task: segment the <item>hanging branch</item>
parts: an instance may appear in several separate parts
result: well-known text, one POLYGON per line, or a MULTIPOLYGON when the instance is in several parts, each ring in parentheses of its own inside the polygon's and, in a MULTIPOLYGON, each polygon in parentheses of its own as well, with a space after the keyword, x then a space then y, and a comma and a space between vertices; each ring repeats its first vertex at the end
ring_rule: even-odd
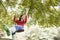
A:
POLYGON ((5 7, 2 2, 2 0, 0 0, 1 5, 2 5, 5 10, 5 13, 7 13, 7 9, 5 7))

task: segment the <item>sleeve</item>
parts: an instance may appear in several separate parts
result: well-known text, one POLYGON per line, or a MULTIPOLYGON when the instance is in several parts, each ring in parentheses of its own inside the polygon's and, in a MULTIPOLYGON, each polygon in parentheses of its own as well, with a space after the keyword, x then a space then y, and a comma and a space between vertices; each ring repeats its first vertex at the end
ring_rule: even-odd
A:
POLYGON ((16 16, 14 14, 14 22, 17 22, 16 16))

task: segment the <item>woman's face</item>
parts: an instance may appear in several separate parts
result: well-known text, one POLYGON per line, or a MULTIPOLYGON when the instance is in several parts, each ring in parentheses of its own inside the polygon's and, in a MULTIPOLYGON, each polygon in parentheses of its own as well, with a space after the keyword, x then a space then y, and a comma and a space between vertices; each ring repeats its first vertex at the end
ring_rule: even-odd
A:
POLYGON ((25 18, 25 16, 24 14, 21 18, 23 18, 21 19, 25 18))
POLYGON ((24 20, 25 19, 25 15, 24 14, 21 18, 21 20, 24 20))

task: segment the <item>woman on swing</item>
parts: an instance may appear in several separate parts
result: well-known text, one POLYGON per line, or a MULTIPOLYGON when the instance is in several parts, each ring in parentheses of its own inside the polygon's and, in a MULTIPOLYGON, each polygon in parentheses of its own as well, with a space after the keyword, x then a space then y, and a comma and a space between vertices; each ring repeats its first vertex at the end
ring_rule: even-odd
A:
MULTIPOLYGON (((26 14, 20 15, 19 20, 17 20, 15 14, 14 17, 14 22, 17 24, 14 26, 15 27, 11 29, 15 29, 14 28, 17 30, 11 30, 12 34, 13 36, 16 32, 21 31, 19 32, 24 31, 24 25, 27 21, 27 12, 26 14), (13 31, 14 32, 12 32, 12 31, 13 31)), ((4 27, 4 28, 7 33, 8 36, 9 34, 9 29, 4 27)))

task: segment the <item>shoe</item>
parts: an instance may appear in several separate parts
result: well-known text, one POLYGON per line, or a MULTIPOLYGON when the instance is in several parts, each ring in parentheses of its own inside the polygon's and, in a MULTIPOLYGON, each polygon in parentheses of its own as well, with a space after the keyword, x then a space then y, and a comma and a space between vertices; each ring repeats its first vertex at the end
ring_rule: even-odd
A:
POLYGON ((9 28, 5 25, 3 25, 3 28, 6 32, 8 36, 10 36, 10 32, 9 28))
POLYGON ((15 32, 13 33, 11 34, 14 35, 17 33, 15 32))

